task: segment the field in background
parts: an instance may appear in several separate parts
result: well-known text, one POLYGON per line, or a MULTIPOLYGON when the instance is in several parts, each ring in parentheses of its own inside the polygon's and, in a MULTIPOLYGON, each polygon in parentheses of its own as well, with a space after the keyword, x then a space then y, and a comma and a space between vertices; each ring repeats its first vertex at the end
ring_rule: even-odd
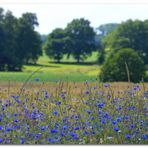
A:
POLYGON ((38 69, 41 69, 33 75, 30 79, 30 81, 34 81, 34 78, 40 78, 40 81, 44 82, 48 81, 53 82, 61 80, 62 81, 63 81, 82 82, 86 80, 92 80, 97 78, 99 73, 100 67, 99 65, 93 64, 96 61, 97 57, 97 53, 95 52, 88 58, 83 62, 87 62, 87 64, 85 63, 78 64, 74 63, 76 62, 71 56, 69 60, 66 59, 66 55, 63 59, 61 64, 58 64, 52 63, 54 61, 50 59, 44 54, 42 57, 40 57, 37 63, 37 65, 25 65, 23 68, 23 72, 0 72, 0 81, 13 81, 24 82, 31 74, 32 73, 38 69))

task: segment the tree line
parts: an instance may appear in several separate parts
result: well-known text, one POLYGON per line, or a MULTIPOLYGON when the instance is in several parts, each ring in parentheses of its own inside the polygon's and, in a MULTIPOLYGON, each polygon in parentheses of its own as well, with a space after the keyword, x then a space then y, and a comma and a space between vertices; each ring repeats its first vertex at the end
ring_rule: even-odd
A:
POLYGON ((24 13, 20 18, 16 18, 12 13, 11 11, 4 12, 3 8, 0 8, 0 71, 19 71, 21 70, 23 65, 29 63, 30 61, 34 63, 37 61, 38 57, 42 54, 41 43, 41 39, 39 33, 35 31, 35 26, 39 26, 37 19, 36 14, 32 13, 24 13))
POLYGON ((49 58, 53 58, 56 62, 60 62, 64 55, 67 55, 67 59, 71 55, 76 59, 77 63, 83 61, 86 57, 91 55, 93 51, 98 51, 98 64, 102 64, 102 67, 100 77, 101 81, 126 81, 130 79, 135 82, 141 80, 141 78, 145 76, 146 65, 148 64, 148 20, 140 21, 142 20, 128 20, 120 24, 114 23, 110 23, 102 25, 95 29, 91 26, 89 20, 82 18, 78 19, 74 19, 64 28, 57 28, 47 35, 40 35, 36 30, 35 32, 35 27, 39 25, 36 14, 32 13, 24 13, 20 18, 16 18, 11 11, 3 12, 5 11, 0 7, 0 71, 12 71, 16 70, 20 71, 24 64, 33 63, 35 64, 40 56, 42 55, 43 49, 49 58))

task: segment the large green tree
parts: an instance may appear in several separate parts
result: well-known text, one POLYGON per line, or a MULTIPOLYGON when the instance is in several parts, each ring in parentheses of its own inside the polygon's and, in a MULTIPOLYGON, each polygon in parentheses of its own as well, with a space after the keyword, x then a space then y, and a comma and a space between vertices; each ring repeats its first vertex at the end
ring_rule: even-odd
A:
POLYGON ((66 43, 67 45, 66 49, 68 54, 72 54, 77 61, 78 63, 89 55, 91 55, 92 51, 96 50, 95 34, 96 34, 91 26, 89 21, 84 19, 85 18, 81 18, 79 19, 75 19, 70 23, 67 25, 66 30, 65 28, 68 38, 69 38, 66 43))
POLYGON ((19 21, 18 32, 18 36, 17 41, 19 45, 19 50, 21 51, 19 56, 24 59, 24 63, 26 64, 30 63, 34 63, 35 64, 39 56, 42 55, 41 45, 42 43, 40 36, 34 29, 35 29, 35 26, 38 26, 37 18, 35 14, 33 13, 24 13, 20 19, 19 17, 18 23, 19 21))
POLYGON ((135 49, 144 60, 144 61, 147 65, 148 61, 148 26, 148 20, 142 21, 138 20, 132 21, 134 20, 126 20, 128 21, 124 22, 117 27, 117 29, 112 32, 104 39, 104 43, 105 47, 109 47, 113 49, 113 51, 112 53, 116 52, 116 50, 123 48, 131 48, 135 49))
POLYGON ((101 80, 104 81, 125 81, 140 82, 140 79, 141 81, 143 77, 144 79, 144 71, 145 73, 144 63, 142 59, 134 49, 128 48, 124 48, 119 50, 112 56, 109 56, 106 60, 102 67, 100 75, 101 80))
POLYGON ((65 34, 65 31, 64 30, 60 28, 56 28, 56 29, 52 31, 53 32, 49 34, 47 41, 44 46, 45 47, 43 47, 46 52, 46 53, 49 57, 54 59, 55 60, 59 63, 61 59, 62 59, 64 54, 66 53, 65 48, 66 50, 66 43, 65 43, 67 38, 65 34))
POLYGON ((0 9, 0 69, 1 71, 5 70, 12 71, 20 71, 22 68, 23 64, 25 64, 29 61, 30 63, 30 61, 35 63, 39 56, 42 52, 41 47, 41 41, 40 36, 35 30, 35 26, 38 25, 37 18, 35 14, 31 13, 26 13, 21 16, 23 17, 17 18, 13 15, 11 11, 7 11, 5 14, 4 11, 1 7, 0 9))

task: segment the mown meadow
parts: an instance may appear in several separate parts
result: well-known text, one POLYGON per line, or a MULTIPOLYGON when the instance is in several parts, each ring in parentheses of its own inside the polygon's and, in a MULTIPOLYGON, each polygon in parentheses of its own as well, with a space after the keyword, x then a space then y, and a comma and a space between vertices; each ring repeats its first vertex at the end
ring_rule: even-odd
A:
POLYGON ((146 83, 137 84, 131 83, 102 83, 98 80, 99 66, 90 64, 91 65, 80 64, 82 65, 68 64, 63 64, 47 63, 46 57, 41 57, 37 66, 30 65, 24 66, 24 72, 1 72, 0 93, 0 144, 148 144, 148 134, 147 130, 148 122, 147 118, 148 114, 148 84, 146 83))

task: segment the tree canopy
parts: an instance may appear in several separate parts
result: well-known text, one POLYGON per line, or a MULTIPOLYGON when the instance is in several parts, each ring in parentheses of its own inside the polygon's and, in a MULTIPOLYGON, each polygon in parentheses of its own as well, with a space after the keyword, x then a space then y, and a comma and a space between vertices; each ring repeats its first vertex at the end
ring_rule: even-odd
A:
POLYGON ((22 65, 27 63, 29 62, 33 62, 35 63, 38 58, 42 53, 41 46, 41 40, 39 34, 34 30, 35 25, 38 25, 37 18, 35 14, 31 13, 27 13, 23 14, 20 18, 16 18, 12 13, 11 11, 7 11, 5 14, 4 11, 1 7, 0 10, 0 70, 6 70, 11 71, 18 70, 20 71, 22 69, 22 65))
POLYGON ((72 54, 77 61, 78 63, 92 53, 92 51, 96 50, 95 33, 93 29, 90 25, 90 23, 89 21, 84 19, 85 18, 80 18, 82 19, 75 19, 70 22, 65 29, 67 35, 69 39, 66 43, 70 54, 72 54))
POLYGON ((115 51, 118 50, 122 48, 131 48, 135 49, 144 60, 145 63, 148 64, 148 29, 148 20, 142 21, 138 20, 132 21, 134 20, 128 20, 122 23, 112 32, 104 39, 104 43, 105 47, 109 47, 113 49, 113 52, 117 52, 115 51))

